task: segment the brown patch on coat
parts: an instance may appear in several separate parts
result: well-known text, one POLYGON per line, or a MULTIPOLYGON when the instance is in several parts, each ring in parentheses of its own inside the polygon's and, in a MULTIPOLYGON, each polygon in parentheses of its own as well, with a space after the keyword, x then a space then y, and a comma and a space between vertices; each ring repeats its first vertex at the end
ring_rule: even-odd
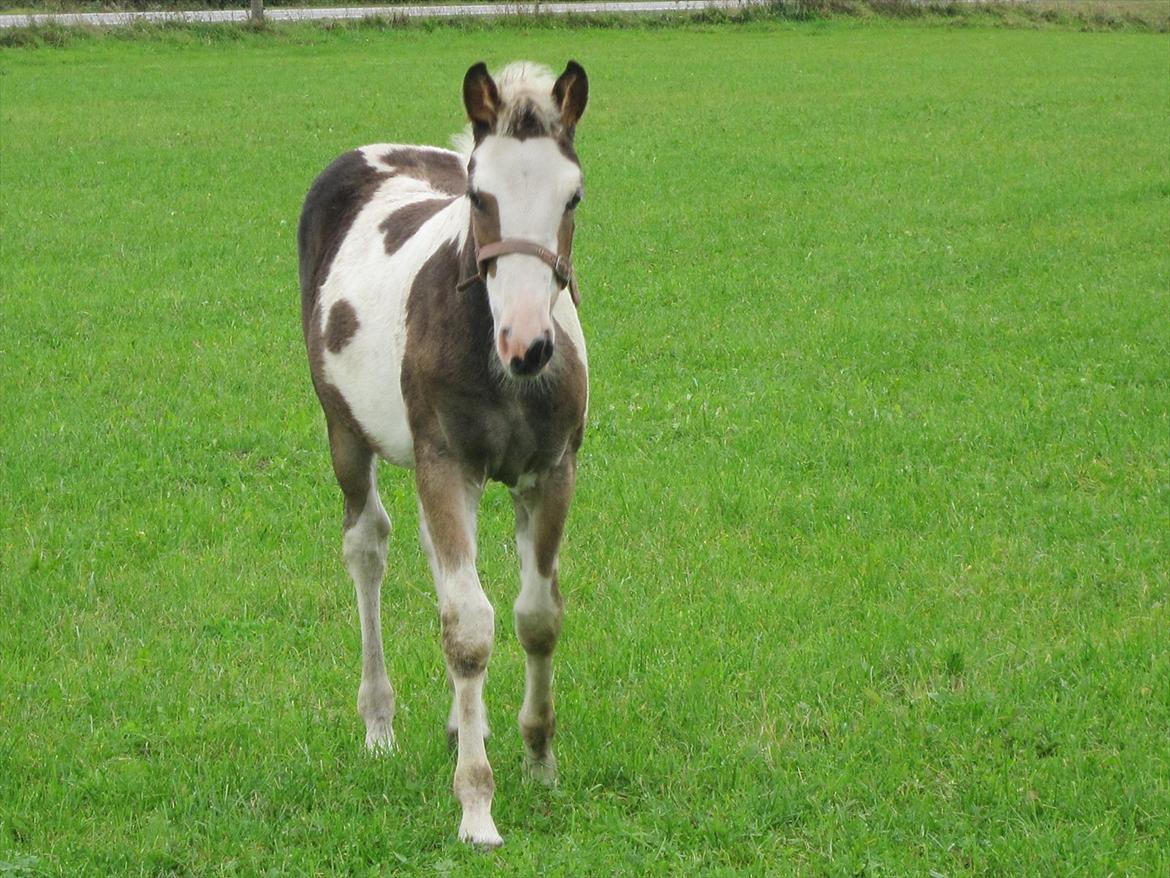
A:
POLYGON ((535 520, 533 544, 538 573, 544 577, 551 577, 553 581, 552 588, 555 600, 560 601, 555 565, 563 535, 564 525, 575 486, 576 456, 575 451, 566 454, 562 465, 550 472, 539 484, 540 495, 538 510, 535 520))
POLYGON ((387 256, 393 256, 405 242, 415 235, 421 227, 425 223, 438 212, 456 200, 452 197, 443 199, 428 199, 408 204, 394 211, 378 226, 385 236, 384 243, 387 256))
POLYGON ((579 167, 580 167, 580 162, 572 141, 565 136, 557 138, 557 146, 562 155, 579 167))
POLYGON ((490 765, 486 761, 464 766, 457 767, 454 778, 453 786, 457 797, 461 804, 465 803, 465 795, 473 801, 477 801, 484 797, 490 799, 494 793, 494 776, 490 765))
POLYGON ((475 556, 474 536, 467 527, 466 496, 468 478, 460 463, 436 448, 416 443, 416 458, 415 475, 416 487, 436 562, 441 570, 453 571, 472 562, 475 556))
POLYGON ((575 231, 575 210, 567 210, 563 216, 558 228, 557 237, 557 253, 566 258, 571 258, 573 239, 575 231))
POLYGON ((547 758, 550 748, 550 744, 555 734, 556 723, 554 715, 550 709, 548 715, 535 723, 528 723, 520 722, 519 726, 522 737, 530 753, 537 759, 547 758))
POLYGON ((522 104, 511 110, 505 130, 498 132, 504 136, 509 136, 521 141, 534 137, 553 136, 557 133, 556 121, 548 119, 531 101, 526 101, 522 104))
POLYGON ((343 531, 347 531, 356 524, 368 500, 373 474, 374 453, 369 442, 336 419, 327 423, 331 460, 335 475, 344 495, 343 531))
MULTIPOLYGON (((476 248, 481 248, 487 245, 501 240, 500 217, 498 200, 491 194, 482 192, 478 193, 483 209, 472 208, 471 215, 472 233, 476 248)), ((494 278, 495 262, 493 259, 487 270, 494 278)))
POLYGON ((394 168, 393 174, 406 176, 422 181, 438 192, 453 196, 462 195, 466 187, 467 177, 460 156, 454 153, 435 150, 427 150, 408 147, 399 147, 389 151, 382 156, 382 161, 394 168))
POLYGON ((465 677, 473 677, 485 672, 492 650, 491 639, 477 642, 461 637, 458 615, 450 610, 444 610, 440 615, 442 647, 449 667, 454 676, 465 677))
POLYGON ((324 336, 325 347, 332 353, 337 354, 348 344, 355 334, 360 324, 353 306, 346 299, 338 299, 332 306, 330 310, 324 336))
POLYGON ((492 318, 486 296, 478 286, 461 293, 455 289, 460 277, 474 274, 474 249, 468 242, 460 255, 452 242, 440 247, 418 271, 407 302, 406 323, 407 337, 400 380, 418 461, 430 456, 457 462, 468 479, 481 481, 487 477, 514 486, 523 473, 544 473, 560 464, 568 452, 576 452, 583 431, 586 393, 586 372, 568 335, 557 325, 553 361, 539 381, 517 381, 503 375, 494 350, 492 318))
POLYGON ((554 574, 551 593, 556 610, 550 614, 542 611, 531 615, 515 613, 515 627, 518 639, 527 654, 541 657, 550 655, 554 652, 562 626, 563 612, 563 601, 554 574))

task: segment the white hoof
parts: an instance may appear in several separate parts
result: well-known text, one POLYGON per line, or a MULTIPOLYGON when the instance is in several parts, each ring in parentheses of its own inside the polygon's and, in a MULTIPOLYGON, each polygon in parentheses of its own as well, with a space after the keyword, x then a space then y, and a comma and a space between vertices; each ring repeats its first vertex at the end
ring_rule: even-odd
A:
POLYGON ((363 681, 359 689, 357 704, 358 712, 365 722, 366 728, 365 744, 370 752, 390 752, 394 746, 394 736, 392 726, 395 709, 395 703, 393 689, 384 677, 381 681, 363 681))
POLYGON ((367 722, 367 731, 365 739, 366 748, 372 753, 377 754, 390 753, 394 748, 394 736, 392 728, 392 720, 388 717, 376 718, 367 722))
POLYGON ((524 758, 523 773, 525 778, 548 787, 556 787, 558 780, 558 772, 555 757, 551 753, 544 759, 536 759, 526 754, 524 758))
POLYGON ((458 835, 460 841, 484 850, 490 850, 500 847, 503 843, 503 839, 498 832, 490 814, 474 818, 465 814, 460 825, 458 835))

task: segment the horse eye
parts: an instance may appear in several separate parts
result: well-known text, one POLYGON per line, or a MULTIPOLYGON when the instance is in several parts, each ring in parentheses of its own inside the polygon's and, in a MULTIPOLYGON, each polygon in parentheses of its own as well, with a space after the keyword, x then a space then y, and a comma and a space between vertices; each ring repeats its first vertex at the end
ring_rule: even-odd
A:
POLYGON ((468 190, 467 195, 472 206, 478 211, 482 211, 484 208, 484 203, 478 192, 472 190, 468 190))
POLYGON ((578 206, 582 199, 582 193, 577 191, 567 203, 566 210, 573 210, 578 206))

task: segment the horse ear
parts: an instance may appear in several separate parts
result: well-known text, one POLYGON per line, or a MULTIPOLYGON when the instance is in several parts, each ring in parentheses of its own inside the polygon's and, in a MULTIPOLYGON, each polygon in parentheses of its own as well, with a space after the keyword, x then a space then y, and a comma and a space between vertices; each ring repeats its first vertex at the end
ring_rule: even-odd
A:
POLYGON ((563 125, 569 138, 572 139, 575 127, 584 112, 588 96, 588 79, 585 71, 577 62, 570 60, 565 70, 555 82, 552 92, 553 97, 561 111, 563 125))
POLYGON ((465 107, 473 128, 474 139, 477 143, 491 133, 494 128, 499 108, 499 94, 495 83, 483 62, 479 62, 468 68, 463 85, 463 95, 465 107))

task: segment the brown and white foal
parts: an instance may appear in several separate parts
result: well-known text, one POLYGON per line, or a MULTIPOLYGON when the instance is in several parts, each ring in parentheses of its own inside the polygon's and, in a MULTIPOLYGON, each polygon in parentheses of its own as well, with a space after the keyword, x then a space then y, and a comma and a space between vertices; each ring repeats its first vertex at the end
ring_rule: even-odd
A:
POLYGON ((557 79, 545 68, 523 62, 509 65, 494 80, 481 62, 468 69, 462 89, 475 143, 469 157, 438 148, 382 144, 342 154, 317 178, 306 197, 298 232, 303 325, 312 379, 326 417, 333 468, 344 496, 344 560, 356 587, 363 647, 358 706, 371 750, 393 746, 394 691, 385 672, 379 613, 390 523, 376 489, 376 458, 415 469, 422 544, 430 562, 438 597, 443 651, 454 694, 447 732, 458 741, 454 791, 462 806, 459 839, 486 847, 503 843, 491 815, 494 780, 484 747, 488 731, 482 690, 494 638, 494 614, 476 571, 476 513, 487 480, 505 483, 514 497, 521 589, 513 607, 516 633, 527 655, 526 684, 519 720, 529 774, 549 784, 556 779, 551 661, 563 618, 557 579, 558 551, 574 483, 587 406, 586 350, 576 311, 577 292, 570 260, 576 206, 582 196, 582 174, 573 146, 573 132, 587 101, 587 74, 573 61, 557 79))

